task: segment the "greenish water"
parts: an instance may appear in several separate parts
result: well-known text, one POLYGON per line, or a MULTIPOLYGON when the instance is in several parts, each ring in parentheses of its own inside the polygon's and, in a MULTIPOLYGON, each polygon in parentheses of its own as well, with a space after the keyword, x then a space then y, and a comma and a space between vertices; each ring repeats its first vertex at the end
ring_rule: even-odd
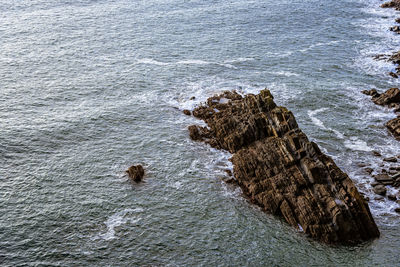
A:
POLYGON ((379 9, 380 1, 352 0, 326 1, 235 1, 159 0, 155 1, 99 0, 53 1, 0 1, 0 252, 0 266, 48 266, 138 266, 142 265, 175 266, 400 266, 400 216, 394 212, 395 202, 374 200, 369 177, 364 175, 357 164, 363 161, 376 169, 382 162, 370 153, 375 149, 388 156, 399 154, 400 144, 390 136, 382 124, 396 115, 370 102, 360 91, 372 88, 384 90, 399 84, 385 74, 395 66, 372 60, 371 55, 396 50, 400 38, 387 30, 397 16, 394 10, 379 9), (380 239, 355 247, 332 247, 312 241, 277 218, 265 214, 244 199, 239 190, 222 183, 226 168, 230 168, 229 155, 188 139, 187 125, 199 122, 182 114, 181 110, 194 107, 209 96, 227 89, 235 89, 243 93, 255 93, 265 87, 271 89, 277 103, 291 108, 304 132, 321 146, 354 181, 362 192, 371 197, 370 207, 382 234, 380 239), (133 163, 144 163, 147 173, 144 184, 134 184, 123 173, 133 163))

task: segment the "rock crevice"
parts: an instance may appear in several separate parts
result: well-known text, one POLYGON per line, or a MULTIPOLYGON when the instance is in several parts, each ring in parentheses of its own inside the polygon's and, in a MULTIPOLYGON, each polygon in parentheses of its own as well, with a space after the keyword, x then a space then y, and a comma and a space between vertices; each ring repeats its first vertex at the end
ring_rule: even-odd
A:
POLYGON ((354 244, 374 238, 379 236, 379 231, 373 219, 365 199, 361 196, 350 178, 338 168, 331 158, 323 154, 316 143, 310 142, 306 135, 300 130, 292 113, 285 108, 276 105, 269 90, 263 90, 257 95, 250 94, 244 97, 237 93, 229 91, 217 96, 210 97, 205 105, 198 106, 193 112, 194 116, 205 121, 208 127, 190 126, 189 131, 192 139, 206 142, 213 147, 226 150, 233 153, 232 160, 234 167, 234 177, 246 196, 254 203, 262 207, 264 211, 283 217, 287 223, 297 228, 301 228, 307 234, 315 239, 330 243, 354 244))

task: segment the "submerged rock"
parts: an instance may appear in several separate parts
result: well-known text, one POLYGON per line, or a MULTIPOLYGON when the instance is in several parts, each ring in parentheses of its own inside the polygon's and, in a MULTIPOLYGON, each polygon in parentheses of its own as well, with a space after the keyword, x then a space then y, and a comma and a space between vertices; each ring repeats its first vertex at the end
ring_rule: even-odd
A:
POLYGON ((332 159, 321 152, 317 144, 309 141, 306 135, 300 130, 292 113, 284 107, 279 107, 274 103, 273 98, 269 90, 263 90, 257 95, 250 94, 244 97, 235 92, 227 91, 220 95, 209 98, 206 105, 199 106, 193 112, 194 116, 205 121, 209 128, 203 134, 199 131, 192 135, 192 131, 199 126, 190 126, 189 129, 194 140, 201 140, 216 148, 223 149, 233 153, 232 162, 234 166, 234 175, 243 192, 254 203, 263 208, 266 212, 281 216, 291 225, 297 228, 301 227, 305 233, 314 238, 329 243, 358 243, 379 236, 379 231, 372 217, 367 203, 348 176, 338 168, 332 159))
POLYGON ((129 177, 131 178, 136 182, 141 182, 144 176, 144 167, 143 169, 142 165, 134 165, 130 167, 129 168, 126 172, 127 172, 129 177))
POLYGON ((380 195, 385 196, 387 191, 386 187, 383 185, 378 185, 374 187, 373 190, 376 194, 380 195))
POLYGON ((185 115, 190 116, 191 116, 191 111, 187 109, 184 109, 183 112, 185 115))

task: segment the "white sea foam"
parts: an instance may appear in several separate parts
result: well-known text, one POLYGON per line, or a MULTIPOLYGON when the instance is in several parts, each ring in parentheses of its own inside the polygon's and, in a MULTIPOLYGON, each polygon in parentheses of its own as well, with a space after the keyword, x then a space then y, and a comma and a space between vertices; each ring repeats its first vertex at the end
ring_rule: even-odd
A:
POLYGON ((116 238, 115 234, 115 228, 129 222, 132 223, 136 223, 140 221, 141 219, 138 215, 138 213, 145 211, 141 208, 137 208, 135 209, 126 209, 118 212, 110 216, 105 223, 107 227, 107 232, 103 234, 100 234, 99 237, 105 240, 111 240, 115 238, 116 238))
POLYGON ((249 61, 253 61, 256 59, 252 58, 236 58, 238 59, 225 60, 224 63, 237 63, 249 61))
POLYGON ((137 64, 145 64, 154 65, 165 66, 170 64, 168 63, 162 62, 149 58, 142 58, 137 61, 137 64))
POLYGON ((299 74, 293 72, 285 71, 279 71, 275 72, 267 72, 274 75, 276 75, 290 77, 295 76, 299 76, 299 74))
POLYGON ((324 43, 320 42, 313 44, 306 48, 299 50, 297 51, 301 52, 305 52, 311 50, 316 47, 324 46, 328 46, 342 42, 344 41, 342 40, 335 40, 333 41, 326 42, 324 43))
POLYGON ((143 64, 154 65, 163 66, 184 65, 217 65, 233 69, 237 69, 237 67, 231 64, 234 63, 246 61, 248 61, 251 59, 241 58, 234 60, 228 60, 221 63, 222 62, 215 62, 196 59, 192 59, 182 60, 175 62, 164 62, 160 61, 150 58, 143 58, 137 60, 136 64, 143 64))
POLYGON ((370 147, 369 147, 365 141, 359 139, 359 138, 352 136, 344 142, 345 147, 346 147, 353 150, 360 151, 366 151, 366 152, 374 150, 370 147))
POLYGON ((321 120, 320 120, 314 115, 318 115, 317 114, 325 111, 329 109, 327 108, 319 108, 321 109, 314 110, 310 110, 309 109, 308 114, 312 122, 317 126, 325 130, 327 129, 321 120))

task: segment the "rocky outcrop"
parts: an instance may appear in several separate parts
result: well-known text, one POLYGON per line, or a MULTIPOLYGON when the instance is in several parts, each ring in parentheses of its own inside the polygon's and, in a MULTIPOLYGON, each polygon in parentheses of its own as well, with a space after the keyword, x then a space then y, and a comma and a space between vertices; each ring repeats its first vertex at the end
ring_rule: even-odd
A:
POLYGON ((128 175, 133 181, 137 182, 141 182, 144 176, 144 167, 143 169, 142 165, 134 165, 130 167, 129 167, 127 171, 126 171, 128 175))
POLYGON ((400 0, 391 0, 393 1, 386 2, 381 5, 382 8, 395 8, 396 10, 400 10, 400 0))
POLYGON ((397 140, 400 140, 400 118, 398 115, 398 117, 391 120, 386 123, 385 125, 388 129, 393 135, 397 140))
POLYGON ((189 126, 191 139, 203 141, 218 149, 223 149, 233 153, 232 160, 234 167, 234 176, 246 196, 254 203, 262 207, 264 211, 283 217, 287 223, 303 231, 315 239, 330 243, 354 244, 379 236, 379 231, 371 215, 368 205, 349 177, 339 169, 331 158, 323 154, 316 143, 310 142, 305 134, 299 129, 295 118, 291 112, 285 108, 276 105, 269 90, 263 90, 257 95, 250 94, 244 97, 235 92, 225 92, 221 95, 210 97, 207 103, 196 108, 193 112, 194 116, 203 120, 207 123, 208 127, 189 126))
MULTIPOLYGON (((375 104, 390 107, 388 108, 393 108, 395 112, 399 112, 400 110, 400 92, 399 88, 392 88, 381 94, 378 93, 375 89, 362 91, 364 94, 372 96, 372 100, 375 104)), ((400 118, 398 115, 398 117, 391 120, 385 124, 387 128, 393 135, 396 139, 400 140, 400 118)))
POLYGON ((388 106, 392 104, 400 104, 400 90, 397 88, 392 88, 381 94, 376 94, 376 95, 372 97, 372 100, 375 104, 384 106, 386 105, 388 106))

